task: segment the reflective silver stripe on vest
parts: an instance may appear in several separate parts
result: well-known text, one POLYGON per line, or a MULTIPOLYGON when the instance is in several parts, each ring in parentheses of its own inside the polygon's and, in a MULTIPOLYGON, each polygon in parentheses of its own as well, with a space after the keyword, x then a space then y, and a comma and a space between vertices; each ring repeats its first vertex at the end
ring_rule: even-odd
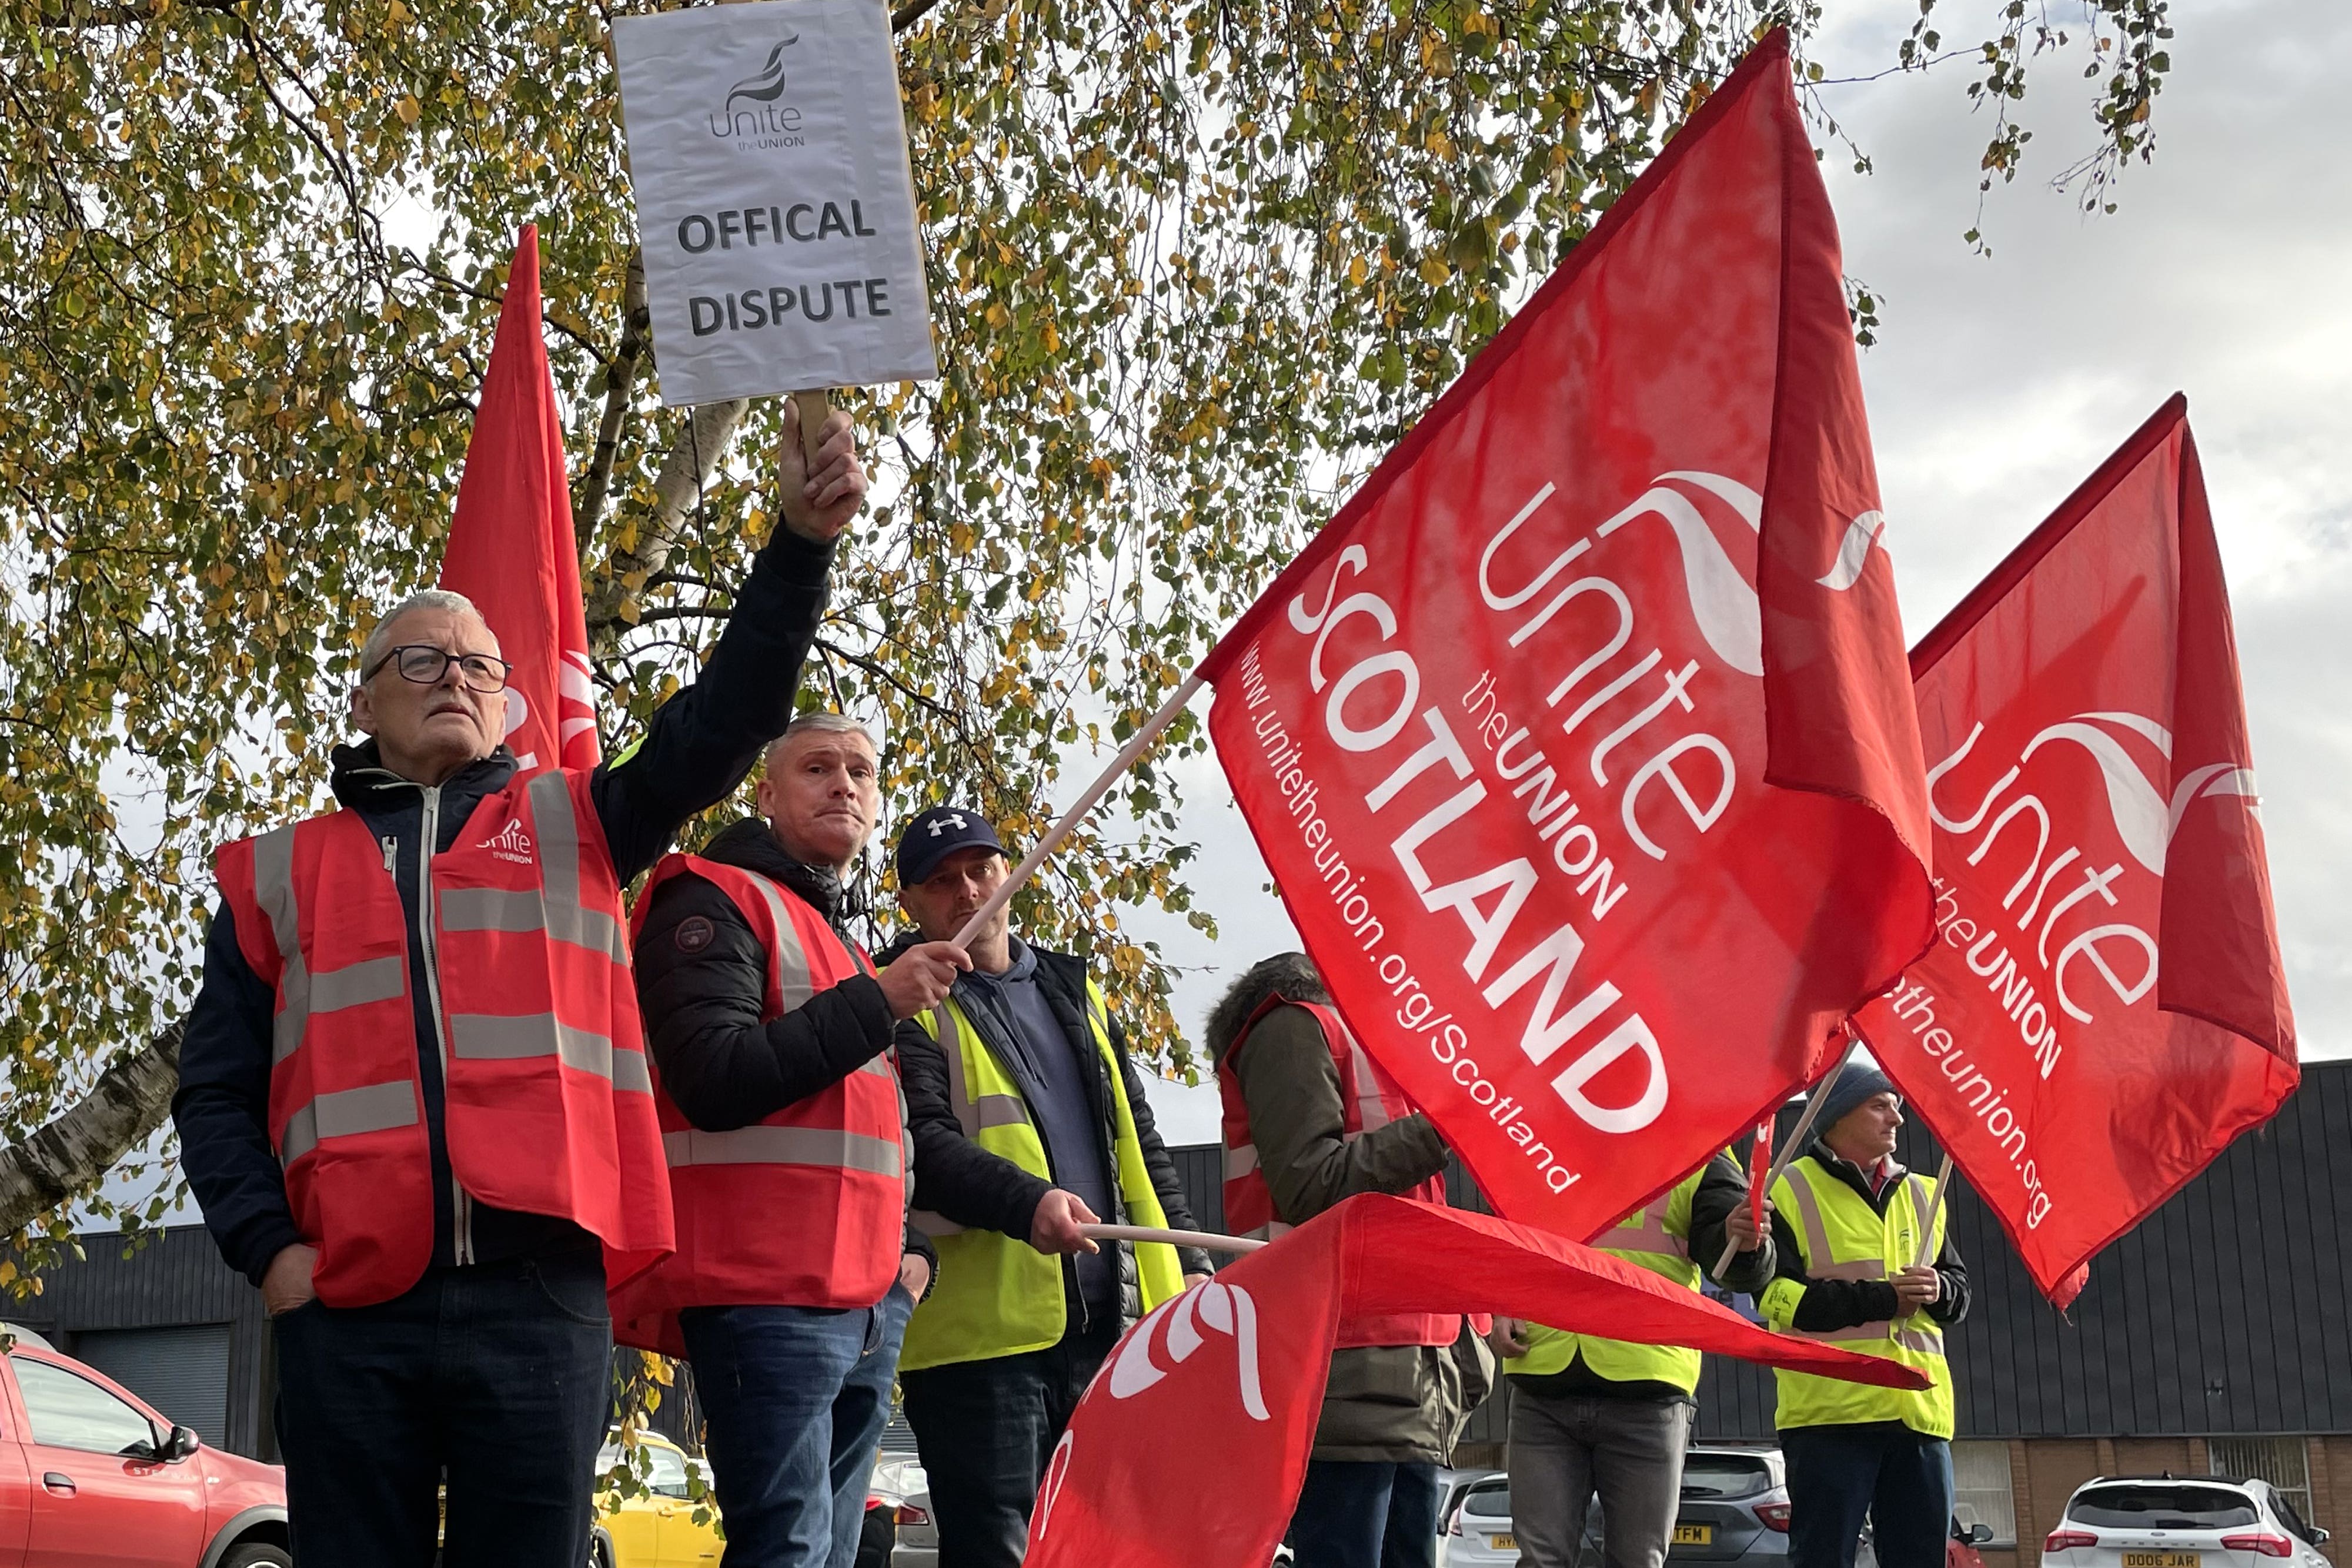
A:
MULTIPOLYGON (((451 1052, 457 1058, 478 1061, 513 1060, 556 1056, 562 1064, 613 1082, 616 1053, 607 1037, 564 1024, 551 1013, 520 1015, 452 1014, 449 1019, 451 1052)), ((627 1060, 622 1072, 631 1078, 645 1071, 643 1057, 625 1051, 617 1055, 627 1060)))
POLYGON ((933 1211, 911 1209, 908 1217, 919 1232, 933 1239, 962 1233, 966 1228, 933 1211))
POLYGON ((316 1015, 400 998, 404 991, 406 964, 404 956, 386 956, 310 976, 310 1011, 316 1015))
POLYGON ((1927 1191, 1929 1184, 1924 1181, 1914 1182, 1906 1177, 1905 1186, 1911 1197, 1916 1217, 1921 1230, 1922 1242, 1929 1240, 1928 1228, 1933 1209, 1933 1201, 1927 1191))
POLYGON ((255 841, 254 862, 257 902, 268 920, 282 965, 278 988, 280 1006, 273 1024, 272 1064, 286 1060, 300 1043, 310 1010, 310 989, 307 967, 299 947, 298 906, 292 878, 294 828, 289 825, 262 835, 255 841))
POLYGON ((1241 1233, 1244 1239, 1272 1240, 1286 1233, 1294 1228, 1289 1225, 1276 1220, 1241 1233))
POLYGON ((520 934, 543 931, 547 925, 541 894, 536 890, 486 887, 460 887, 439 890, 436 903, 445 930, 468 932, 486 931, 520 934))
POLYGON ((387 956, 311 975, 299 945, 299 901, 293 881, 294 826, 289 825, 260 836, 255 841, 255 884, 257 903, 267 916, 282 965, 278 988, 282 1004, 273 1022, 272 1064, 285 1060, 299 1046, 311 1016, 395 998, 404 994, 405 956, 387 956))
POLYGON ((1591 1244, 1599 1249, 1672 1256, 1687 1260, 1689 1254, 1687 1239, 1672 1236, 1664 1228, 1664 1204, 1642 1209, 1591 1244))
POLYGON ((780 891, 766 877, 750 872, 745 873, 767 906, 775 936, 770 955, 779 980, 780 1012, 791 1012, 804 1005, 814 993, 805 950, 780 891))
MULTIPOLYGON (((539 841, 538 853, 544 925, 549 937, 606 955, 618 964, 628 961, 625 933, 611 913, 584 905, 581 891, 581 836, 565 771, 551 768, 526 785, 539 841)), ((442 896, 446 918, 447 895, 442 896)))
POLYGON ((611 1052, 611 1082, 615 1091, 626 1091, 650 1094, 654 1092, 649 1065, 642 1050, 635 1051, 615 1048, 611 1052))
POLYGON ((950 1105, 966 1137, 974 1137, 982 1128, 1030 1124, 1031 1118, 1025 1103, 1019 1094, 991 1093, 974 1098, 970 1092, 962 1054, 961 1028, 954 1010, 944 1002, 932 1009, 933 1026, 948 1068, 950 1105))
POLYGON ((688 1130, 663 1134, 666 1161, 671 1168, 702 1166, 778 1165, 808 1166, 863 1172, 898 1178, 903 1175, 902 1149, 899 1142, 833 1129, 789 1126, 757 1125, 723 1132, 688 1130))
POLYGON ((1380 1092, 1379 1082, 1370 1058, 1349 1031, 1348 1043, 1354 1070, 1360 1126, 1359 1132, 1370 1132, 1389 1124, 1392 1118, 1380 1092))
POLYGON ((314 1149, 321 1140, 414 1125, 419 1117, 416 1086, 405 1079, 319 1094, 289 1113, 279 1150, 280 1165, 288 1166, 314 1149))
POLYGON ((1229 1182, 1245 1176, 1259 1168, 1259 1155, 1253 1143, 1226 1149, 1223 1158, 1223 1179, 1229 1182))

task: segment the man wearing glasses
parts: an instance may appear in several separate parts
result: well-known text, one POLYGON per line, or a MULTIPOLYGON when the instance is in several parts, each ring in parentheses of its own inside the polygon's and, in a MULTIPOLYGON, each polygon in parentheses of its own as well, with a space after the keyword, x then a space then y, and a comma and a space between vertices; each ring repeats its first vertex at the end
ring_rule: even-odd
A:
POLYGON ((351 714, 365 742, 335 749, 331 783, 341 810, 225 847, 215 862, 224 895, 184 1040, 174 1113, 185 1172, 225 1259, 259 1285, 274 1324, 293 1552, 305 1563, 462 1568, 575 1568, 587 1558, 593 1464, 611 1406, 606 1259, 617 1281, 673 1246, 662 1150, 628 964, 620 891, 661 854, 684 820, 729 795, 791 716, 798 674, 822 615, 834 543, 866 489, 845 413, 834 414, 814 465, 788 428, 781 459, 781 528, 757 556, 700 678, 656 711, 641 743, 590 773, 547 769, 525 777, 502 744, 509 664, 478 612, 461 595, 427 591, 394 606, 365 643, 351 714))

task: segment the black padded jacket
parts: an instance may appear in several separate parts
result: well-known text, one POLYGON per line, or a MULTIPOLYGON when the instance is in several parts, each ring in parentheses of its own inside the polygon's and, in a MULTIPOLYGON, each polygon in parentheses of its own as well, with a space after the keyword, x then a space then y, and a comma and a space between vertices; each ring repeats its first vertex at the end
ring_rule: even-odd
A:
MULTIPOLYGON (((692 1125, 709 1132, 747 1126, 835 1083, 891 1046, 895 1021, 878 981, 862 973, 816 993, 799 1007, 762 1023, 768 956, 734 902, 709 879, 689 873, 671 877, 651 894, 635 946, 635 970, 650 1051, 665 1092, 692 1125)), ((831 870, 806 866, 787 853, 764 821, 749 818, 729 825, 698 852, 703 858, 751 871, 790 889, 823 915, 847 946, 843 889, 831 870)), ((937 1266, 936 1250, 909 1225, 902 1246, 937 1266)))

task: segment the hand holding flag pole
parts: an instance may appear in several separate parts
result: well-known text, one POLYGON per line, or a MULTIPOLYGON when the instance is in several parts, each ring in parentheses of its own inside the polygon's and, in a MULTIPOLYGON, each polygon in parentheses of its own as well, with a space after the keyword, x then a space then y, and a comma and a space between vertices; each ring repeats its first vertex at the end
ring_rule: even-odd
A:
MULTIPOLYGON (((1809 1095, 1807 1103, 1789 1140, 1775 1152, 1768 1175, 1763 1177, 1759 1190, 1768 1194, 1792 1158, 1808 1145, 1808 1137, 1827 1098, 1818 1087, 1832 1081, 1851 1051, 1851 1045, 1827 1075, 1817 1081, 1816 1091, 1809 1095)), ((1737 1242, 1728 1240, 1712 1272, 1718 1279, 1729 1266, 1738 1250, 1737 1242)))

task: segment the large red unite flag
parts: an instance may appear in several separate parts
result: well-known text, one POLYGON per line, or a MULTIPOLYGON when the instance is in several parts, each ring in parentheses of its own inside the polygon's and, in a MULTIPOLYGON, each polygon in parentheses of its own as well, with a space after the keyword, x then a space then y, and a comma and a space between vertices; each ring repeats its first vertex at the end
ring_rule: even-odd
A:
POLYGON ((1153 1311, 1128 1333, 1090 1384, 1048 1463, 1031 1522, 1029 1568, 1195 1568, 1269 1563, 1295 1509, 1324 1396, 1339 1319, 1360 1314, 1496 1311, 1606 1338, 1687 1346, 1823 1375, 1908 1389, 1925 1385, 1919 1374, 1896 1363, 1762 1329, 1717 1303, 1634 1265, 1531 1228, 1376 1194, 1355 1197, 1153 1311))
POLYGON ((1831 212, 1792 93, 1786 37, 1760 44, 1512 322, 1211 654, 1212 737, 1296 924, 1354 1030, 1458 1148, 1502 1214, 1581 1238, 1596 1233, 1717 1151, 1813 1074, 1845 1017, 1924 949, 1931 932, 1922 761, 1831 212))
POLYGON ((2148 1213, 2245 1129, 2268 1118, 2298 1082, 2295 1040, 2279 953, 2225 584, 2184 399, 2169 402, 1919 644, 1912 656, 1934 818, 1937 944, 1858 1019, 1872 1048, 2001 1220, 2041 1287, 2063 1306, 2081 1289, 2084 1261, 2148 1213))
POLYGON ((445 551, 440 586, 464 594, 478 606, 514 668, 507 690, 506 741, 525 771, 549 767, 593 768, 600 755, 578 563, 558 410, 542 332, 536 225, 526 225, 519 238, 445 551))

